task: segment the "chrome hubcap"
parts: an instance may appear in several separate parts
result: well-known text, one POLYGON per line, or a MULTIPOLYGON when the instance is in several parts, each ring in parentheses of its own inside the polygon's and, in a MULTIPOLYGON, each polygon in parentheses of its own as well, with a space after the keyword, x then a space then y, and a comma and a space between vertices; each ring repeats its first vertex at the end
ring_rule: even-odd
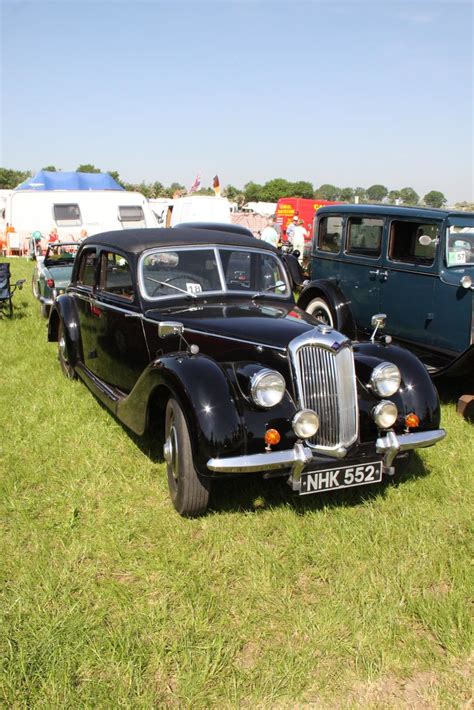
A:
POLYGON ((179 477, 178 458, 178 447, 176 430, 173 422, 170 428, 170 430, 163 447, 163 456, 174 479, 177 483, 179 477))

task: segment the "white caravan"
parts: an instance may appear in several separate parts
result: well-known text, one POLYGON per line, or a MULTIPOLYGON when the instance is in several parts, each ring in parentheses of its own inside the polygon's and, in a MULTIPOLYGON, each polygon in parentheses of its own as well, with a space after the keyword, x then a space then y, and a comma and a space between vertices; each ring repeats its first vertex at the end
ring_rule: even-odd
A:
POLYGON ((167 227, 173 227, 179 224, 187 222, 196 222, 231 223, 231 209, 229 200, 225 198, 212 196, 198 195, 189 196, 167 200, 150 200, 151 205, 158 219, 161 221, 160 226, 167 227))
POLYGON ((16 190, 6 199, 5 214, 10 249, 24 251, 33 232, 40 231, 45 242, 52 229, 56 228, 60 240, 78 240, 104 231, 148 227, 157 227, 157 220, 146 198, 140 193, 121 190, 16 190))

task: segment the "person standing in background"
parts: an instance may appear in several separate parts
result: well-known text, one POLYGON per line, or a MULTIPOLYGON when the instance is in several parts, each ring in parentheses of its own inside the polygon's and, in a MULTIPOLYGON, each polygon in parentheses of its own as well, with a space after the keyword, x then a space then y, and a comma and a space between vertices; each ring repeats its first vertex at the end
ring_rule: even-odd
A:
POLYGON ((304 256, 306 240, 308 236, 308 232, 304 225, 304 221, 300 219, 294 229, 293 240, 293 249, 299 251, 298 261, 302 265, 304 256))
POLYGON ((297 226, 298 219, 297 215, 294 215, 291 222, 287 225, 286 233, 287 239, 287 243, 293 245, 294 234, 296 226, 297 226))
POLYGON ((262 231, 261 235, 261 239, 275 247, 277 246, 279 239, 278 233, 274 225, 274 221, 272 217, 267 224, 267 225, 262 231))

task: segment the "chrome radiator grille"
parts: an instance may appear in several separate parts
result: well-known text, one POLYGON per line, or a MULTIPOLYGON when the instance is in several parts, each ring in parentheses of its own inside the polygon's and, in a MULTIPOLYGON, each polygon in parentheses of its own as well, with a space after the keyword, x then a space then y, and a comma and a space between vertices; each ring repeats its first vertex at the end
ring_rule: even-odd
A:
POLYGON ((358 438, 358 408, 356 382, 352 349, 349 342, 345 337, 334 331, 324 334, 315 329, 316 333, 304 334, 290 343, 290 354, 296 377, 296 387, 300 407, 316 410, 320 418, 320 427, 315 437, 309 440, 308 444, 319 449, 325 449, 329 452, 348 447, 358 438))

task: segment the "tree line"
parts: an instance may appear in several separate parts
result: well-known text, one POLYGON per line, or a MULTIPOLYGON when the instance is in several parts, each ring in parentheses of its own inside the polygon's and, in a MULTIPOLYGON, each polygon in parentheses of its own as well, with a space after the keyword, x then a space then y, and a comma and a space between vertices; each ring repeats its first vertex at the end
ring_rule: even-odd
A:
MULTIPOLYGON (((296 197, 346 202, 398 204, 412 206, 422 204, 429 207, 443 207, 447 202, 443 193, 437 190, 431 190, 421 198, 411 186, 390 190, 382 184, 374 184, 368 187, 340 187, 330 184, 323 184, 316 188, 308 181, 291 182, 282 178, 275 178, 263 184, 247 182, 242 189, 229 184, 222 190, 222 194, 240 206, 250 202, 275 202, 284 197, 296 197)), ((184 185, 174 182, 167 186, 158 181, 134 183, 129 183, 122 179, 117 171, 107 171, 119 184, 127 190, 140 192, 149 199, 163 197, 170 198, 185 195, 188 191, 184 185)), ((0 167, 0 189, 13 189, 32 175, 32 171, 20 171, 0 167)), ((76 172, 99 173, 100 169, 91 164, 83 164, 76 167, 76 172)), ((203 187, 194 193, 198 195, 214 195, 213 187, 203 187)), ((473 209, 474 205, 470 203, 459 203, 455 206, 461 209, 473 209)), ((41 169, 55 172, 59 169, 50 165, 41 169)))

